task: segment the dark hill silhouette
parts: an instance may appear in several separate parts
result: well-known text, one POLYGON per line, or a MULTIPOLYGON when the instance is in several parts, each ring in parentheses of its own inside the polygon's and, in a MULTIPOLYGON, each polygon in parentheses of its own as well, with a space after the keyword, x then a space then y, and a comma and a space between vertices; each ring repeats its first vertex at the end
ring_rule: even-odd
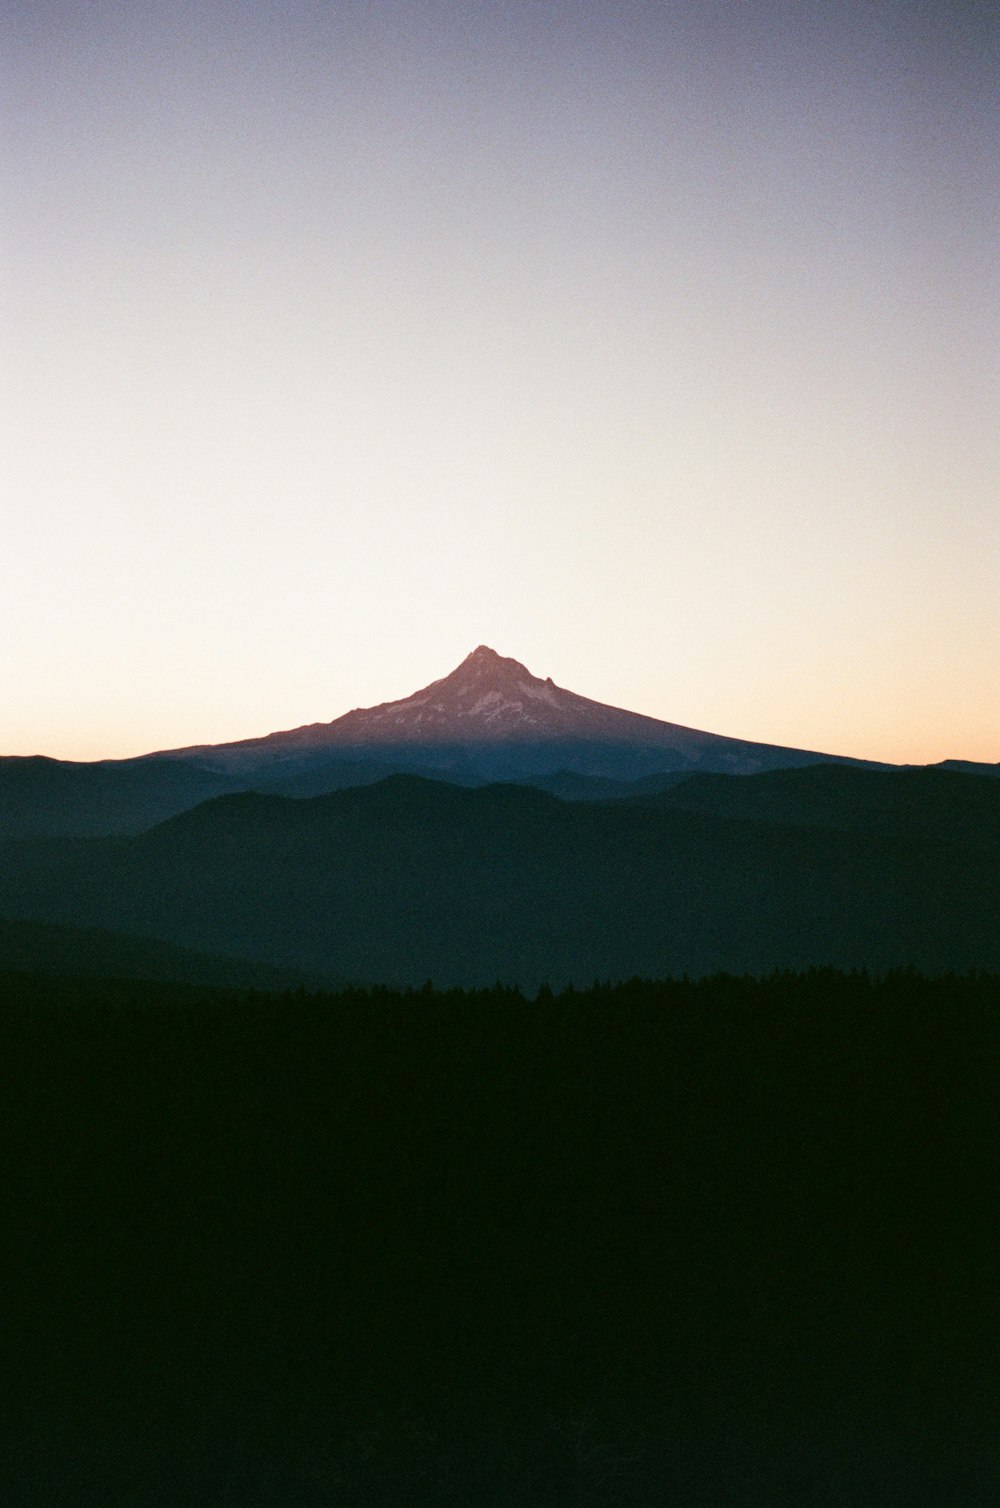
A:
POLYGON ((0 758, 0 837, 77 836, 107 836, 139 833, 172 816, 225 793, 248 789, 277 790, 289 796, 303 797, 381 780, 397 767, 391 762, 347 757, 326 761, 319 767, 261 769, 252 779, 208 768, 195 759, 148 757, 119 761, 73 762, 38 756, 0 758))
POLYGON ((0 973, 37 973, 68 978, 168 982, 200 987, 240 990, 283 990, 303 984, 318 988, 322 981, 296 971, 282 970, 244 959, 223 957, 187 949, 146 937, 138 937, 91 928, 34 921, 14 921, 0 917, 0 973))
POLYGON ((617 780, 603 776, 588 776, 568 770, 561 770, 545 775, 538 775, 525 782, 567 800, 586 801, 629 799, 659 793, 693 777, 686 771, 676 771, 648 776, 633 780, 617 780))
POLYGON ((19 757, 0 757, 0 836, 27 837, 43 835, 90 836, 140 831, 231 788, 233 782, 220 772, 207 771, 192 761, 167 759, 153 763, 144 758, 118 761, 72 762, 39 756, 19 757))
POLYGON ((994 777, 1000 777, 1000 762, 980 762, 955 759, 947 759, 929 767, 938 769, 955 771, 994 777))
POLYGON ((710 775, 693 776, 645 799, 651 804, 736 819, 871 832, 877 835, 955 843, 1000 855, 1000 804, 994 784, 977 776, 938 767, 912 768, 896 771, 859 770, 847 766, 822 765, 791 771, 770 772, 745 778, 710 775))
POLYGON ((930 971, 1000 968, 1000 867, 991 834, 1000 822, 1000 784, 945 772, 813 771, 699 782, 687 799, 689 781, 650 801, 570 803, 521 785, 466 789, 409 775, 302 801, 257 794, 223 796, 133 839, 7 844, 0 884, 0 912, 154 936, 185 946, 363 981, 461 983, 565 981, 826 965, 877 969, 911 965, 930 971))

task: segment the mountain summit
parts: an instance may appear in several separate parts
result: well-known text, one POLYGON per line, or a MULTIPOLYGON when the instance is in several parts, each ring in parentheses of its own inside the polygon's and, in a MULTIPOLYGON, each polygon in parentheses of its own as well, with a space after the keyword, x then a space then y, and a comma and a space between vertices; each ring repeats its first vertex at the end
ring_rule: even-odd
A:
POLYGON ((347 760, 474 780, 515 780, 562 771, 624 780, 677 771, 746 773, 813 763, 833 756, 737 740, 675 724, 598 702, 539 678, 518 661, 480 643, 452 672, 402 699, 353 710, 329 722, 312 724, 237 743, 173 751, 176 756, 195 759, 202 767, 246 780, 319 771, 322 765, 347 760))
POLYGON ((406 698, 367 709, 357 709, 329 725, 349 737, 359 736, 364 741, 370 735, 407 741, 416 735, 420 740, 488 739, 542 735, 564 729, 568 702, 584 700, 556 688, 551 680, 541 680, 515 659, 502 656, 488 646, 480 645, 453 672, 406 698))
POLYGON ((658 730, 667 725, 598 703, 556 686, 551 678, 539 679, 516 659, 502 656, 486 645, 479 645, 454 671, 406 698, 367 709, 356 709, 328 725, 329 733, 341 740, 366 743, 372 738, 388 742, 493 742, 499 740, 528 740, 566 737, 603 738, 616 735, 634 738, 643 722, 658 730))

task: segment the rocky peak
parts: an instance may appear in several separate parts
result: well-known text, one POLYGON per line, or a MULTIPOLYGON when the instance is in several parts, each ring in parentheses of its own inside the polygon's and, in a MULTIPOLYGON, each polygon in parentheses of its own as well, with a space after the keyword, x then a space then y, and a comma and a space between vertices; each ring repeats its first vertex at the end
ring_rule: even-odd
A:
POLYGON ((495 685, 531 683, 537 680, 524 665, 512 658, 502 656, 488 646, 480 645, 462 661, 456 669, 437 683, 440 688, 455 688, 459 690, 469 686, 481 688, 485 685, 495 685))
POLYGON ((548 681, 534 676, 523 664, 480 643, 452 672, 407 698, 368 709, 359 709, 333 725, 341 735, 358 741, 371 736, 394 739, 475 740, 529 736, 550 736, 557 726, 561 730, 565 717, 565 703, 577 700, 548 681))

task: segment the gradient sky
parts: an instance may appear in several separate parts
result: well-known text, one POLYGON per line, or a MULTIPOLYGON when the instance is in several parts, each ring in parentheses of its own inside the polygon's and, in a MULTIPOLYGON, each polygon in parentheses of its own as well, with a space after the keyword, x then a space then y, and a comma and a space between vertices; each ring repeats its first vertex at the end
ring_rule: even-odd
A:
POLYGON ((0 412, 0 751, 87 759, 262 734, 410 693, 485 642, 583 695, 732 736, 898 761, 1000 758, 1000 427, 997 38, 987 3, 731 3, 374 3, 8 2, 2 40, 2 408, 0 412))

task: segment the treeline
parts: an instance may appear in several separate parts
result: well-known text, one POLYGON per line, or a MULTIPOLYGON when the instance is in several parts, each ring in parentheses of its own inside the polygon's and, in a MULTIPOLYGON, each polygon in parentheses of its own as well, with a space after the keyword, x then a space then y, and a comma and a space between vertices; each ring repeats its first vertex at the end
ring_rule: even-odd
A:
POLYGON ((1000 1479, 994 1424, 1000 1374, 996 1217, 1000 1147, 1000 978, 820 973, 628 984, 525 997, 516 990, 237 994, 165 986, 7 976, 0 984, 4 1197, 15 1258, 2 1297, 14 1405, 7 1413, 7 1501, 127 1504, 637 1503, 986 1501, 1000 1479))

